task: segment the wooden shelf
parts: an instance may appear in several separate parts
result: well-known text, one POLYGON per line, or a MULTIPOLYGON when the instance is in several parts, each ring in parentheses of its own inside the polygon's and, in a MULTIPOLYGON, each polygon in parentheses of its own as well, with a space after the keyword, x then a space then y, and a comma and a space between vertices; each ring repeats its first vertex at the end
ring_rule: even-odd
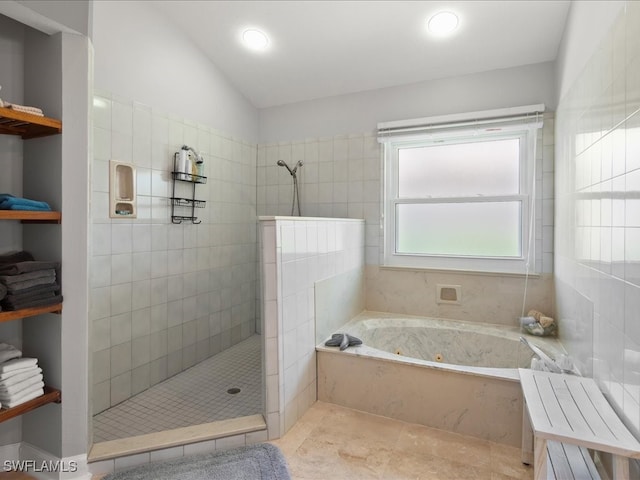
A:
POLYGON ((61 391, 52 387, 44 386, 44 395, 31 400, 12 408, 0 410, 0 423, 33 410, 49 403, 61 403, 61 391))
POLYGON ((58 134, 62 132, 62 124, 60 120, 17 111, 8 108, 0 107, 0 134, 5 134, 18 135, 25 139, 29 139, 58 134))
POLYGON ((61 212, 51 211, 30 211, 8 210, 0 210, 0 220, 20 220, 24 223, 54 223, 58 224, 61 223, 61 212))
POLYGON ((14 320, 43 314, 48 313, 62 313, 62 303, 41 307, 30 308, 12 311, 0 311, 0 323, 14 320))

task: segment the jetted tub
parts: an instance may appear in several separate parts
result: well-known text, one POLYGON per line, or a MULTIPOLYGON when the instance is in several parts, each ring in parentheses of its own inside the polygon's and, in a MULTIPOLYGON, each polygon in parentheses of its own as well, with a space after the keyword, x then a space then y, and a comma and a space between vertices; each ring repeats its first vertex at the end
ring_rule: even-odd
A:
MULTIPOLYGON (((517 367, 527 368, 533 355, 530 349, 520 342, 521 330, 516 327, 372 312, 364 312, 339 329, 339 333, 348 333, 363 340, 363 345, 341 351, 336 347, 325 347, 323 342, 317 346, 318 374, 318 399, 368 412, 515 446, 521 446, 522 400, 517 367)), ((554 359, 565 351, 557 339, 526 336, 554 359)))

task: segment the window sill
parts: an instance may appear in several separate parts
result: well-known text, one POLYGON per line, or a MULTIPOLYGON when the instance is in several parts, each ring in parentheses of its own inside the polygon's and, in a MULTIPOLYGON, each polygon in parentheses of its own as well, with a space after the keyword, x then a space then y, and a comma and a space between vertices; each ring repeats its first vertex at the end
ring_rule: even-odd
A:
POLYGON ((455 269, 432 268, 424 267, 414 267, 385 265, 379 265, 379 270, 392 270, 412 272, 435 273, 450 274, 473 275, 484 276, 503 277, 526 278, 524 277, 535 278, 542 278, 545 274, 537 272, 522 273, 506 272, 497 272, 473 270, 455 269))

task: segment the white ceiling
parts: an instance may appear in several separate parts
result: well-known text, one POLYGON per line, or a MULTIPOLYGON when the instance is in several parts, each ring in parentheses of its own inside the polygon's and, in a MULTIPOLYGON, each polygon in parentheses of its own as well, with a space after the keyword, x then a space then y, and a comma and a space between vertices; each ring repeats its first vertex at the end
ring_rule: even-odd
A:
POLYGON ((418 82, 434 79, 555 60, 563 32, 570 1, 399 1, 267 1, 184 1, 154 0, 154 4, 194 41, 241 92, 258 108, 262 108, 313 99, 418 82), (454 11, 460 17, 460 25, 456 34, 448 38, 434 38, 426 32, 426 19, 440 10, 454 11), (248 50, 240 43, 241 32, 248 27, 258 27, 270 37, 270 47, 261 53, 248 50))

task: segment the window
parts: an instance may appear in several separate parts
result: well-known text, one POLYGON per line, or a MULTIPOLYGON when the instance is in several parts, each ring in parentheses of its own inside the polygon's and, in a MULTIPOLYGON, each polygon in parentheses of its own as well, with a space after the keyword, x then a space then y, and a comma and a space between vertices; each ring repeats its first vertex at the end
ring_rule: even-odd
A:
POLYGON ((523 122, 520 117, 483 122, 481 127, 465 122, 438 128, 411 128, 382 133, 380 139, 385 148, 385 188, 384 223, 385 233, 384 264, 394 266, 498 272, 524 273, 533 256, 532 227, 536 130, 540 126, 537 122, 523 122))

